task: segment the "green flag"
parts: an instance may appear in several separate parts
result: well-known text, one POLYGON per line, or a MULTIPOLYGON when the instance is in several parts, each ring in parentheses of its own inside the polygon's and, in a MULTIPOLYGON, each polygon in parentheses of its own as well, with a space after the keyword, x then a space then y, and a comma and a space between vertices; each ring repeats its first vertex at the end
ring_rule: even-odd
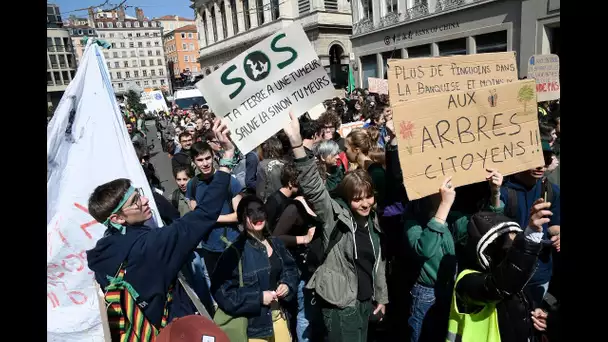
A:
POLYGON ((349 64, 349 78, 348 82, 347 91, 349 94, 355 89, 355 81, 353 72, 351 67, 349 64))

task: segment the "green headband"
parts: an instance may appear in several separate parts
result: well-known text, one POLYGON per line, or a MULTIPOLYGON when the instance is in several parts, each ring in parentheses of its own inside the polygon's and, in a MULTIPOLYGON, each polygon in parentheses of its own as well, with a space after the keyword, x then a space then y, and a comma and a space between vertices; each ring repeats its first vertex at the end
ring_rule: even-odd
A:
MULTIPOLYGON (((122 207, 130 197, 135 191, 136 190, 132 185, 127 191, 115 209, 111 212, 110 216, 116 213, 121 210, 122 207)), ((111 222, 110 217, 108 217, 102 224, 108 227, 112 227, 120 231, 123 236, 126 233, 125 226, 122 225, 117 223, 111 222)))

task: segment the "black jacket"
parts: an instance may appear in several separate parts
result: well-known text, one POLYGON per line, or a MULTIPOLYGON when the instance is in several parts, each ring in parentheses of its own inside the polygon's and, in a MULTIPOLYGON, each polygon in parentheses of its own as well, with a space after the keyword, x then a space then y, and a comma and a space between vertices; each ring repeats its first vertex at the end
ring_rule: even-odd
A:
POLYGON ((535 342, 533 325, 531 320, 532 302, 524 291, 525 286, 535 272, 537 260, 542 247, 539 243, 530 242, 520 233, 516 237, 502 262, 486 271, 479 273, 472 273, 463 277, 456 285, 456 292, 458 307, 462 313, 478 311, 480 306, 474 303, 483 303, 496 302, 501 342, 535 342))

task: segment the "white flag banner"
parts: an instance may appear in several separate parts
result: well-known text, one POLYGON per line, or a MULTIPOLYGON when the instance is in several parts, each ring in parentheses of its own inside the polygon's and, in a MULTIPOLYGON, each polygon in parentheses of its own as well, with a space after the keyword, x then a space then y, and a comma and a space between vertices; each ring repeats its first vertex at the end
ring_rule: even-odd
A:
POLYGON ((88 199, 95 187, 118 178, 129 178, 135 187, 141 187, 150 201, 150 205, 154 213, 152 225, 162 225, 149 185, 137 158, 117 103, 101 49, 97 44, 89 42, 75 77, 67 88, 47 129, 47 334, 47 341, 104 341, 99 302, 92 272, 87 265, 86 251, 92 248, 107 229, 88 214, 88 199))

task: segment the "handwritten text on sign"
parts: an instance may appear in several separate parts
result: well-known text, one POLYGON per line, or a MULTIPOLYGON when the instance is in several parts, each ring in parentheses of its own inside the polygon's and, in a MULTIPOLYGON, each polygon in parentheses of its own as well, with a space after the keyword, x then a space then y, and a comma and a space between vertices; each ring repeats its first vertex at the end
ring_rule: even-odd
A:
POLYGON ((224 118, 231 132, 232 139, 243 153, 247 153, 280 130, 289 120, 289 112, 299 116, 324 100, 333 97, 334 91, 333 85, 301 26, 297 24, 293 24, 283 30, 278 32, 247 50, 196 84, 208 102, 210 108, 218 115, 224 118))
POLYGON ((494 53, 456 56, 403 59, 389 59, 388 84, 391 103, 415 99, 442 93, 469 91, 485 87, 497 85, 517 80, 517 70, 514 52, 494 53))
POLYGON ((397 105, 393 108, 396 132, 399 143, 399 156, 409 199, 417 199, 436 193, 446 176, 453 176, 453 185, 460 186, 484 181, 487 174, 486 168, 497 168, 504 176, 543 165, 544 161, 538 128, 535 87, 534 80, 523 80, 487 88, 440 95, 404 102, 397 105))
POLYGON ((369 77, 368 78, 368 88, 369 92, 373 93, 382 94, 387 94, 388 96, 388 81, 384 79, 369 77))
POLYGON ((560 98, 560 88, 559 69, 560 65, 558 56, 553 54, 547 55, 535 55, 530 57, 528 65, 528 78, 535 79, 536 83, 537 97, 537 101, 546 101, 555 100, 560 98))

